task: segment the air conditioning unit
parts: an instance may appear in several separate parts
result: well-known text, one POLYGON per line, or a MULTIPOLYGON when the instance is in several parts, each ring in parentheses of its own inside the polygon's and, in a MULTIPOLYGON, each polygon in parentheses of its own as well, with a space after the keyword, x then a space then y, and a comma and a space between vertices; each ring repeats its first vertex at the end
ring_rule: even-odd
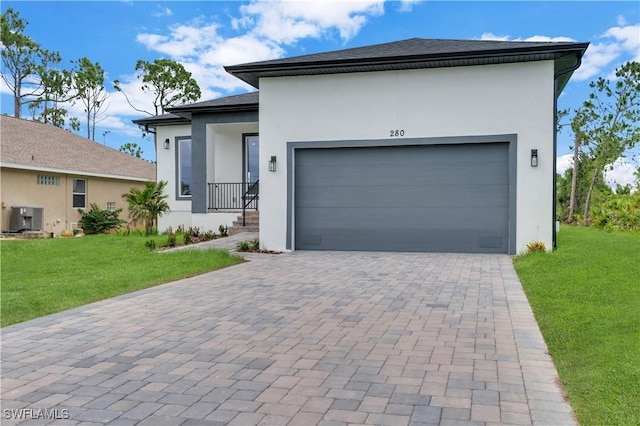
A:
POLYGON ((10 231, 43 231, 43 207, 33 207, 23 206, 21 207, 11 207, 10 226, 10 231))

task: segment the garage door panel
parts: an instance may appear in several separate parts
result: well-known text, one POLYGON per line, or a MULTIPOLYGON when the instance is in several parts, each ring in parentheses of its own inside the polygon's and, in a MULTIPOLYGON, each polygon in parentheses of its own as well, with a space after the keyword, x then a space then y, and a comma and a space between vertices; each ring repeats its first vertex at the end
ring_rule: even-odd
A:
POLYGON ((429 206, 436 202, 439 208, 491 207, 495 206, 508 207, 507 201, 495 195, 509 189, 502 185, 489 185, 483 186, 477 185, 465 187, 445 186, 425 186, 414 185, 402 187, 385 186, 369 187, 339 186, 330 188, 318 187, 313 189, 303 188, 296 193, 297 208, 322 208, 329 207, 375 209, 389 206, 394 212, 399 208, 408 208, 429 206))
POLYGON ((297 149, 295 159, 294 233, 296 249, 462 252, 507 252, 509 226, 509 177, 508 144, 504 143, 343 148, 297 149))
POLYGON ((397 146, 381 147, 366 147, 314 149, 313 158, 308 157, 296 159, 297 164, 303 167, 316 166, 324 167, 334 165, 356 166, 360 164, 364 165, 399 164, 426 166, 433 164, 459 164, 463 162, 480 162, 484 163, 495 161, 508 162, 508 153, 501 147, 502 143, 496 144, 464 144, 464 154, 455 158, 450 157, 452 146, 462 146, 460 145, 432 145, 428 147, 429 151, 429 156, 422 155, 426 145, 402 146, 400 151, 397 146), (340 150, 340 156, 335 155, 335 149, 340 150))
POLYGON ((428 229, 433 228, 454 230, 464 228, 500 229, 500 232, 504 232, 504 224, 507 219, 504 209, 497 207, 490 209, 484 209, 480 212, 471 208, 457 209, 454 213, 450 209, 433 207, 435 208, 407 208, 400 214, 394 209, 390 208, 367 211, 356 208, 347 209, 323 208, 300 209, 300 214, 295 227, 300 231, 312 230, 316 232, 320 229, 325 228, 329 229, 342 228, 361 229, 373 231, 384 228, 388 229, 399 230, 406 228, 408 224, 420 224, 420 228, 428 229), (346 227, 344 217, 355 217, 359 219, 350 221, 346 227))
POLYGON ((492 162, 487 164, 467 163, 458 164, 449 168, 443 167, 428 167, 424 165, 412 169, 409 165, 405 164, 401 166, 389 164, 381 165, 372 170, 373 165, 362 165, 345 167, 334 165, 323 167, 307 167, 301 177, 296 176, 297 186, 301 188, 325 186, 324 180, 327 175, 333 176, 337 180, 334 186, 358 186, 367 185, 371 186, 386 185, 397 186, 408 185, 421 186, 425 184, 438 185, 468 185, 468 176, 473 174, 475 184, 479 185, 498 184, 503 183, 508 176, 501 176, 491 171, 496 170, 506 170, 507 162, 492 162), (465 174, 461 175, 459 170, 465 170, 465 174))
POLYGON ((485 233, 474 229, 445 229, 435 228, 392 230, 394 229, 383 229, 325 228, 316 232, 305 232, 303 236, 298 239, 298 244, 304 246, 306 250, 322 250, 329 246, 330 250, 389 251, 417 251, 436 252, 503 253, 507 251, 507 240, 500 234, 500 230, 487 229, 485 233), (354 246, 356 240, 358 245, 354 246))

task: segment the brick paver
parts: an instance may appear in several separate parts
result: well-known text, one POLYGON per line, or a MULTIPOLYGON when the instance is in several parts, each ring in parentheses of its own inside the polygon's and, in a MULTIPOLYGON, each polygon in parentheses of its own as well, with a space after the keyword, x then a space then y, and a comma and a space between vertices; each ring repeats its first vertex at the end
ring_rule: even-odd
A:
POLYGON ((2 424, 165 424, 169 425, 244 424, 476 424, 576 424, 573 415, 558 386, 557 374, 508 255, 329 252, 297 252, 277 255, 250 255, 247 263, 12 326, 2 329, 2 424))

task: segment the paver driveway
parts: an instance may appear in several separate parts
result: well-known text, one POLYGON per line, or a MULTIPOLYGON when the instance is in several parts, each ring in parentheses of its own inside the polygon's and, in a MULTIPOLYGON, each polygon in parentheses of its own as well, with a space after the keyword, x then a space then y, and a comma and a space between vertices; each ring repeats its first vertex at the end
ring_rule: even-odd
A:
MULTIPOLYGON (((557 374, 508 256, 402 253, 299 252, 279 255, 253 255, 251 262, 2 329, 2 425, 16 424, 18 419, 58 416, 57 424, 147 424, 151 425, 266 424, 368 424, 391 425, 416 424, 575 424, 570 406, 565 402, 557 384, 557 374)), ((26 424, 48 422, 40 418, 26 424)))

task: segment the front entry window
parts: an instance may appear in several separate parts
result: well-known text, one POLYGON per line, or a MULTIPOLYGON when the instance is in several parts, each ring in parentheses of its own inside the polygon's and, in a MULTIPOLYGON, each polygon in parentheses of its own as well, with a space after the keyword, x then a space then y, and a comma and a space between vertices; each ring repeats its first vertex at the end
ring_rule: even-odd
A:
POLYGON ((259 135, 244 135, 244 141, 245 145, 244 149, 245 155, 245 182, 250 183, 255 183, 259 178, 259 135))
POLYGON ((177 143, 177 166, 178 172, 177 176, 178 190, 178 197, 190 197, 191 195, 192 174, 191 163, 191 138, 178 138, 177 143))

